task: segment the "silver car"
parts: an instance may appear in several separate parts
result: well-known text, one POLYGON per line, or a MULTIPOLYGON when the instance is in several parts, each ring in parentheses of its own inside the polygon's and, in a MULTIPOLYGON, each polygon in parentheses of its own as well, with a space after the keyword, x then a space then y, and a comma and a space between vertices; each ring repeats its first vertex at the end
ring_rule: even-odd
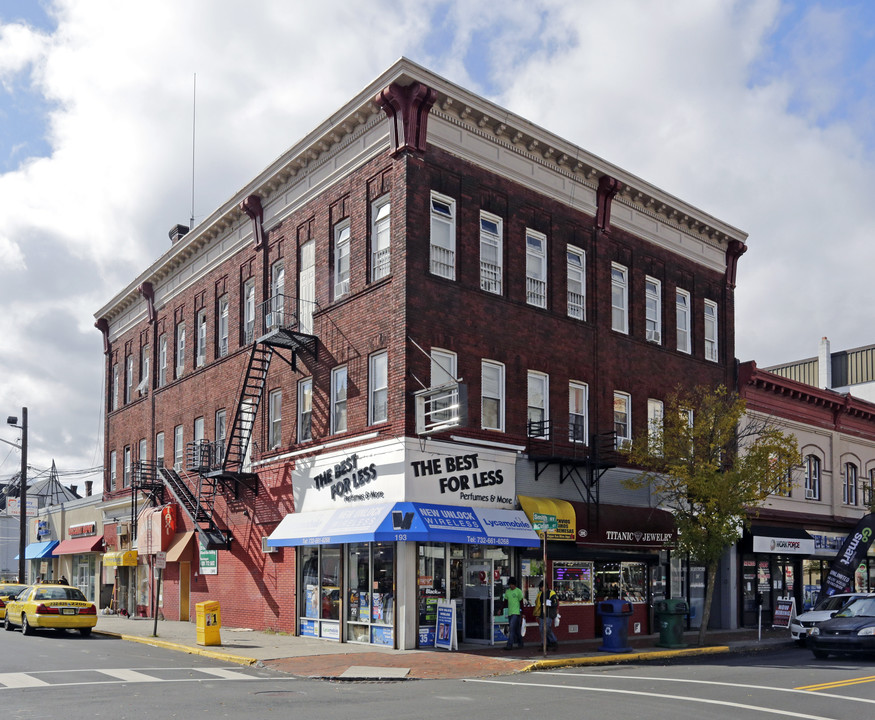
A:
POLYGON ((831 619, 833 615, 854 600, 861 598, 875 597, 875 593, 840 593, 821 599, 813 609, 803 613, 792 619, 790 623, 791 637, 799 643, 804 644, 811 628, 815 627, 826 620, 831 619))

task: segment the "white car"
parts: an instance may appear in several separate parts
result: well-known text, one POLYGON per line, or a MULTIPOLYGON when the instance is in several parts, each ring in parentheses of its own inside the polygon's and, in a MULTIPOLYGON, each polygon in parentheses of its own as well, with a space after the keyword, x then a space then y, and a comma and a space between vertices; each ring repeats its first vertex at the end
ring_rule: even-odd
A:
POLYGON ((791 637, 799 643, 805 642, 810 629, 827 620, 831 619, 833 615, 854 600, 860 598, 875 597, 875 593, 839 593, 823 599, 811 610, 803 613, 792 619, 790 623, 791 637))

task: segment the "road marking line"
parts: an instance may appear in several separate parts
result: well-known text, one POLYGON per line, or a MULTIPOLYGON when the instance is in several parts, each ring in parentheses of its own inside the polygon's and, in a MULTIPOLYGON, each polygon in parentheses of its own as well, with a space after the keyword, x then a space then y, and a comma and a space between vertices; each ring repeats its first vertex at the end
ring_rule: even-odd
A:
POLYGON ((101 673, 122 681, 129 682, 163 682, 160 678, 154 677, 132 669, 104 669, 98 671, 101 673))
POLYGON ((610 693, 639 696, 649 698, 658 698, 667 700, 680 701, 729 707, 808 720, 835 720, 824 716, 803 714, 789 711, 746 704, 702 698, 637 691, 579 687, 571 687, 564 685, 540 684, 506 681, 501 681, 481 679, 469 679, 465 682, 506 685, 518 685, 524 687, 530 687, 573 690, 588 692, 610 693))
POLYGON ((256 679, 253 676, 244 674, 237 671, 221 668, 196 668, 198 672, 206 673, 223 679, 244 680, 256 679))
POLYGON ((5 687, 10 688, 41 687, 49 685, 49 684, 26 673, 4 673, 0 675, 0 681, 5 687))
POLYGON ((849 679, 827 683, 823 683, 815 685, 805 686, 795 688, 796 690, 807 691, 817 691, 823 689, 829 689, 842 687, 852 685, 866 683, 875 681, 875 676, 869 676, 863 678, 849 679))

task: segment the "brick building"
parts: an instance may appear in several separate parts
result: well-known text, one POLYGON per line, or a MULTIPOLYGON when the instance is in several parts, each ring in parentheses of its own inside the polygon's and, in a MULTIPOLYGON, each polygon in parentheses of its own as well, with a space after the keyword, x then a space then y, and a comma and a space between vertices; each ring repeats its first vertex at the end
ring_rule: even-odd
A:
POLYGON ((113 508, 105 542, 117 554, 137 547, 139 558, 117 581, 140 585, 162 544, 168 551, 161 608, 166 617, 192 617, 195 601, 220 600, 225 624, 289 631, 332 639, 409 648, 434 642, 436 600, 455 601, 460 640, 490 643, 502 633, 501 585, 514 574, 531 600, 545 571, 564 601, 560 638, 593 637, 598 631, 594 600, 621 595, 633 603, 635 631, 648 632, 649 602, 667 594, 697 596, 695 576, 670 550, 674 526, 646 493, 627 490, 616 448, 661 413, 661 400, 679 383, 734 384, 734 276, 745 234, 547 131, 402 58, 194 229, 175 227, 169 250, 95 314, 105 341, 107 398, 105 499, 113 508), (557 519, 547 536, 548 568, 530 523, 537 512, 557 519), (131 497, 130 532, 115 537, 112 527, 124 527, 118 508, 131 497), (143 534, 158 514, 175 524, 174 532, 143 534))

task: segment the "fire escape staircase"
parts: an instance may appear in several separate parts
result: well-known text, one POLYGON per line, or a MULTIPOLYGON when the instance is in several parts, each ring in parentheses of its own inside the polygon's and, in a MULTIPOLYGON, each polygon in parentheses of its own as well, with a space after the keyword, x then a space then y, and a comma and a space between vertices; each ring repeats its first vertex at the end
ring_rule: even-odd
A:
MULTIPOLYGON (((232 538, 230 532, 221 529, 216 523, 214 517, 214 506, 218 488, 217 483, 200 474, 191 477, 185 470, 182 475, 176 469, 160 467, 158 471, 169 493, 191 520, 197 530, 202 544, 206 549, 229 550, 232 538)), ((197 450, 197 444, 190 444, 189 451, 197 450)))

